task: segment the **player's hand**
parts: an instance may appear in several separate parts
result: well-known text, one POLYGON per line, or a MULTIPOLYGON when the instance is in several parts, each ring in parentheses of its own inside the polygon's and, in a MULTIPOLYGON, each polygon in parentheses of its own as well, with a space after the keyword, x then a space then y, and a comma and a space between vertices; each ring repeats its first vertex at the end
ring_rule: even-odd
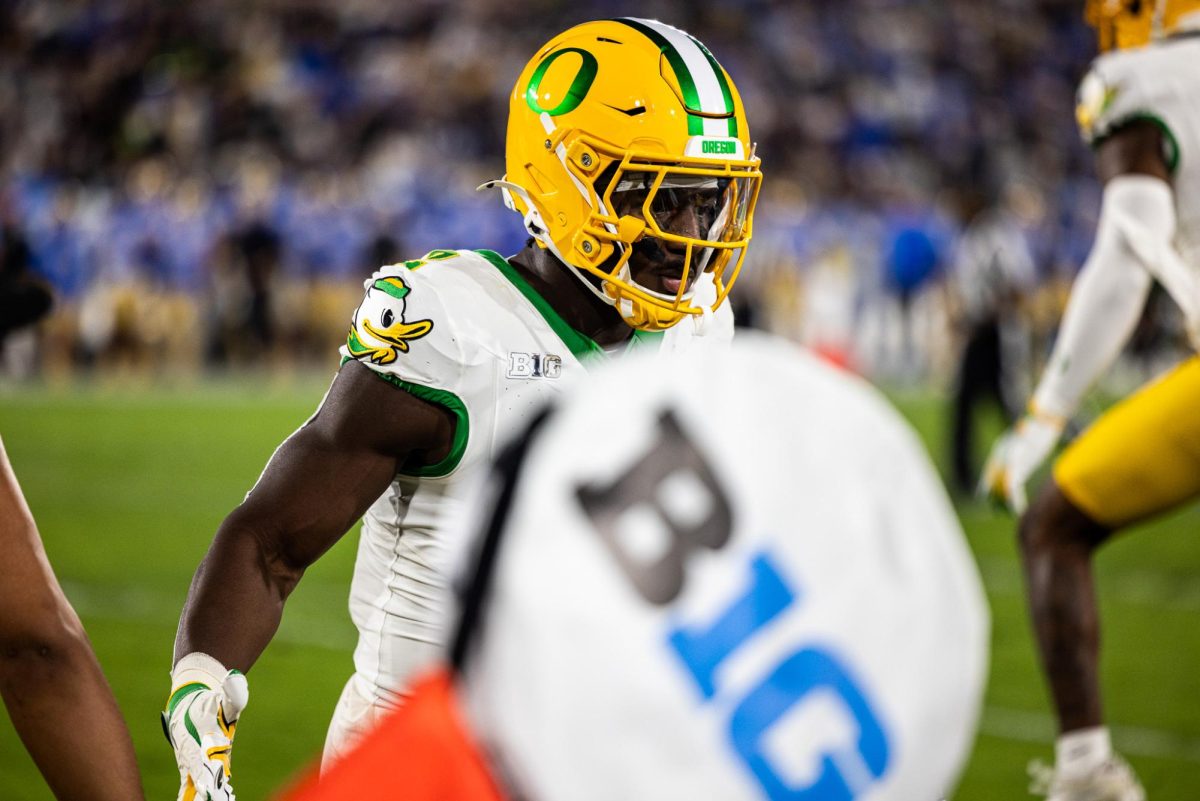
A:
POLYGON ((177 801, 236 801, 230 781, 231 751, 237 720, 248 701, 248 684, 245 676, 236 670, 228 670, 216 660, 202 653, 192 653, 180 659, 172 673, 172 693, 162 716, 164 731, 173 748, 180 773, 180 788, 177 801))
POLYGON ((1063 426, 1061 419, 1031 413, 1026 415, 996 441, 984 467, 978 490, 979 494, 1004 505, 1015 514, 1022 515, 1027 507, 1025 484, 1051 453, 1062 434, 1063 426))

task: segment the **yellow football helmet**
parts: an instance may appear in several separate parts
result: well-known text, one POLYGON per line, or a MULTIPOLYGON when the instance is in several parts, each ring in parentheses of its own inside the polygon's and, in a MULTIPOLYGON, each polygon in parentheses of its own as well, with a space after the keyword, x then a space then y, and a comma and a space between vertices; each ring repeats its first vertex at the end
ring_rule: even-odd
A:
POLYGON ((520 212, 532 237, 577 273, 591 291, 615 306, 629 325, 647 331, 664 330, 685 317, 717 308, 725 299, 743 263, 761 180, 758 158, 754 155, 742 102, 727 73, 703 45, 683 31, 654 20, 627 18, 584 23, 560 34, 538 51, 519 76, 510 100, 505 177, 484 185, 501 187, 507 207, 520 212), (638 268, 630 262, 635 250, 653 260, 675 263, 676 274, 652 287, 639 282, 638 268), (713 289, 697 292, 701 274, 711 275, 713 289), (597 287, 584 273, 601 278, 597 287))
POLYGON ((1156 39, 1170 35, 1186 28, 1193 29, 1200 26, 1200 0, 1087 0, 1085 11, 1085 20, 1097 30, 1100 51, 1141 47, 1156 39))

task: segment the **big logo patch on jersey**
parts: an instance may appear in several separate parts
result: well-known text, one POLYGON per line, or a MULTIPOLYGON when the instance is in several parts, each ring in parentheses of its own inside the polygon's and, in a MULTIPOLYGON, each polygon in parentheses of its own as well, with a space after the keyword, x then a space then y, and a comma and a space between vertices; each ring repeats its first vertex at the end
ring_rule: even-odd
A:
POLYGON ((410 349, 410 342, 425 336, 433 329, 433 322, 427 319, 410 322, 405 320, 406 298, 411 292, 410 287, 398 275, 375 280, 368 288, 366 297, 356 312, 347 340, 347 347, 351 355, 360 359, 365 357, 375 364, 389 364, 395 361, 399 353, 407 353, 410 349))

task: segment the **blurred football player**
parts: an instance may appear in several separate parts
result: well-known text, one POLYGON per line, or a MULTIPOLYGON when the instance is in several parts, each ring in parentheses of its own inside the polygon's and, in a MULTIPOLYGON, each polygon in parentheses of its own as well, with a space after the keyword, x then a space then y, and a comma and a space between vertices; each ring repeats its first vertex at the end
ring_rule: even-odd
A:
POLYGON ((443 250, 381 270, 365 283, 366 296, 353 318, 340 370, 316 415, 280 446, 246 500, 222 524, 192 583, 179 628, 171 695, 164 715, 181 773, 181 798, 229 799, 229 753, 236 723, 248 697, 245 675, 278 627, 284 601, 305 570, 365 514, 349 604, 359 635, 353 674, 334 713, 325 753, 329 761, 403 696, 412 675, 436 655, 445 637, 442 527, 447 514, 468 501, 462 479, 488 460, 496 446, 573 378, 613 355, 641 348, 681 350, 691 338, 731 336, 733 319, 724 301, 742 264, 761 177, 739 94, 711 53, 685 32, 653 20, 621 19, 582 24, 554 38, 526 65, 511 95, 505 176, 484 186, 501 188, 506 204, 521 214, 531 239, 526 248, 508 260, 491 251, 443 250))
POLYGON ((460 595, 462 618, 444 665, 420 681, 411 703, 398 710, 322 778, 297 792, 292 801, 570 799, 869 799, 900 801, 946 797, 971 746, 985 678, 988 631, 985 597, 961 531, 922 446, 896 413, 867 385, 780 341, 751 333, 716 353, 697 347, 668 362, 644 353, 619 361, 576 385, 498 459, 476 521, 460 595))
POLYGON ((1024 418, 996 444, 984 477, 987 488, 1021 514, 1020 539, 1035 632, 1060 724, 1056 768, 1042 777, 1052 801, 1139 801, 1145 796, 1131 770, 1113 752, 1103 718, 1098 676, 1098 616, 1094 596, 1090 555, 1115 532, 1200 496, 1200 360, 1194 357, 1108 411, 1064 452, 1032 507, 1025 511, 1025 482, 1052 451, 1085 392, 1116 357, 1137 323, 1153 280, 1159 280, 1183 310, 1194 347, 1199 341, 1200 175, 1200 0, 1095 1, 1088 4, 1088 19, 1099 29, 1102 52, 1080 86, 1077 116, 1084 137, 1096 150, 1098 171, 1104 186, 1102 210, 1093 249, 1075 281, 1055 346, 1024 418))
POLYGON ((0 551, 5 555, 0 561, 0 692, 12 722, 57 799, 85 801, 123 801, 144 796, 129 732, 79 619, 63 593, 45 553, 31 513, 0 441, 0 551))

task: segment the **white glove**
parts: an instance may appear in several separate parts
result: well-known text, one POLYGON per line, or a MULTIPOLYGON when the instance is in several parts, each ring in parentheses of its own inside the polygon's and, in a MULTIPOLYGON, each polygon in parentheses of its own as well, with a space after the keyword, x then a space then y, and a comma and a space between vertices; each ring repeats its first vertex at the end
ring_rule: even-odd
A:
POLYGON ((162 717, 164 732, 173 748, 180 773, 180 788, 177 801, 236 801, 230 782, 231 750, 237 721, 248 701, 248 684, 245 676, 237 670, 227 670, 218 660, 196 651, 180 659, 172 672, 172 693, 162 717))
POLYGON ((1062 419, 1029 412, 998 439, 993 447, 983 470, 978 491, 982 495, 1004 504, 1015 514, 1022 515, 1027 507, 1025 484, 1049 456, 1061 436, 1064 424, 1062 419))

